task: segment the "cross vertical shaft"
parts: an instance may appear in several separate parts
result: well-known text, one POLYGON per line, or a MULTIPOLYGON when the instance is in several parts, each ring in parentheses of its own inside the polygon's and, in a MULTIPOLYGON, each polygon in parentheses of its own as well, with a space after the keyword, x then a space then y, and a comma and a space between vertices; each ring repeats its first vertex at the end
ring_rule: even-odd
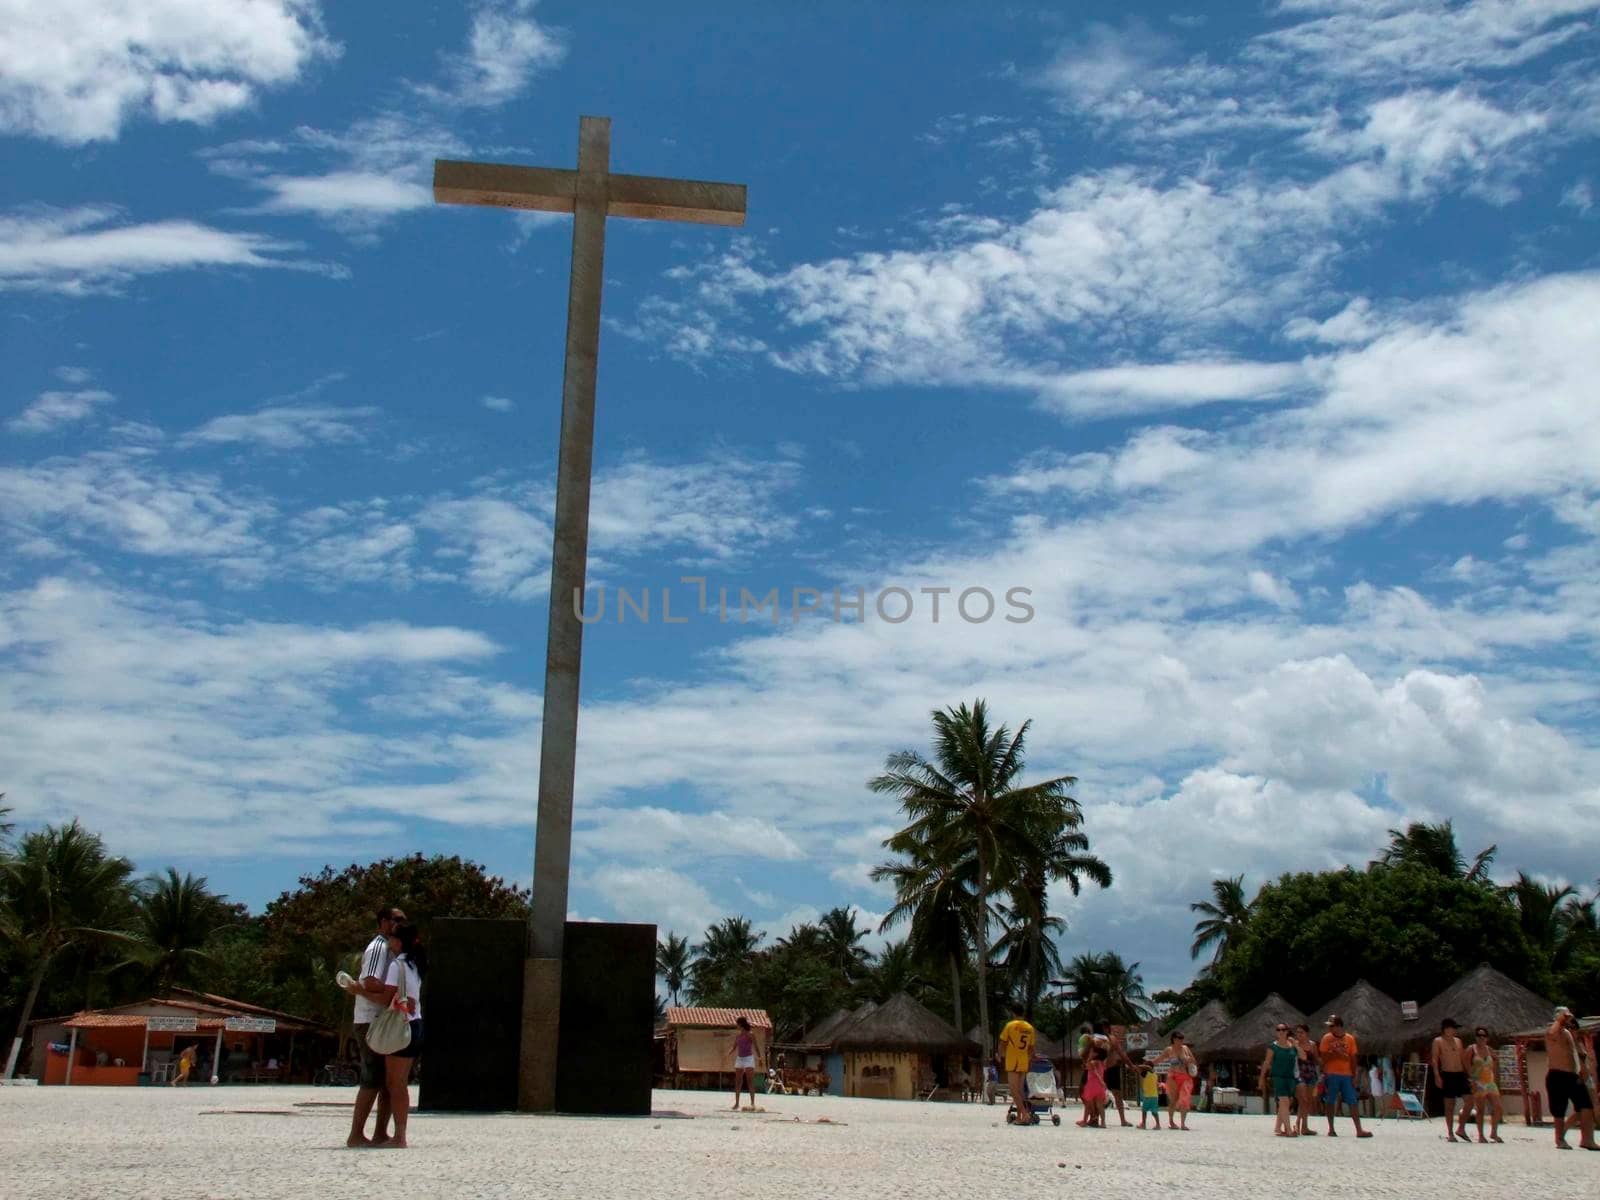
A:
POLYGON ((746 200, 744 185, 609 173, 610 120, 584 116, 580 122, 578 170, 436 160, 433 191, 437 202, 575 214, 557 477, 533 881, 524 976, 518 1106, 525 1111, 551 1111, 555 1106, 564 929, 568 898, 583 624, 579 619, 585 584, 606 217, 737 225, 744 223, 746 200))
POLYGON ((609 170, 610 120, 583 116, 580 127, 556 491, 533 878, 524 987, 523 1052, 520 1067, 519 1108, 547 1112, 555 1107, 562 951, 569 890, 570 852, 580 691, 583 624, 576 618, 585 588, 607 198, 606 179, 609 170))

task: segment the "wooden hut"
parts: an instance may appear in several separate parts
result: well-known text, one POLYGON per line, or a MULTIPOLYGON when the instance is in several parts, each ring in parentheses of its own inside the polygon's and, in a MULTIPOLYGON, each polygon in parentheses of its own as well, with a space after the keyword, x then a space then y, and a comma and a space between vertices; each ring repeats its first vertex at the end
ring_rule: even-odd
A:
POLYGON ((1414 1023, 1404 1020, 1400 1003, 1362 978, 1312 1014, 1308 1022, 1314 1040, 1319 1040, 1325 1031, 1328 1018, 1335 1013, 1342 1018, 1346 1030, 1354 1036, 1361 1055, 1396 1055, 1402 1051, 1414 1023))
POLYGON ((759 1058, 763 1065, 770 1063, 773 1029, 769 1015, 761 1009, 668 1007, 663 1068, 673 1087, 732 1087, 734 1046, 739 1016, 747 1019, 757 1043, 759 1058))
POLYGON ((855 1012, 841 1008, 816 1023, 792 1041, 774 1043, 773 1048, 777 1066, 785 1087, 806 1093, 821 1092, 842 1095, 842 1060, 834 1044, 834 1036, 853 1020, 877 1007, 869 1002, 855 1012))
POLYGON ((1273 1040, 1275 1027, 1279 1023, 1294 1025, 1307 1022, 1306 1015, 1274 991, 1254 1008, 1210 1037, 1203 1046, 1194 1048, 1197 1059, 1208 1068, 1207 1077, 1219 1085, 1225 1081, 1242 1093, 1254 1092, 1261 1062, 1265 1054, 1267 1044, 1273 1040))
POLYGON ((857 1016, 834 1036, 834 1044, 842 1057, 842 1088, 845 1096, 909 1099, 928 1096, 939 1088, 952 1088, 952 1081, 960 1074, 963 1057, 979 1052, 973 1044, 957 1029, 902 992, 866 1014, 857 1016))
MULTIPOLYGON (((1542 1039, 1517 1039, 1518 1032, 1549 1026, 1555 1005, 1487 964, 1479 965, 1422 1006, 1415 1022, 1408 1022, 1406 1049, 1426 1059, 1444 1018, 1457 1020, 1467 1041, 1471 1041, 1474 1027, 1485 1026, 1501 1054, 1500 1088, 1507 1116, 1528 1114, 1530 1097, 1541 1090, 1545 1071, 1542 1039)), ((1429 1088, 1423 1100, 1430 1110, 1443 1110, 1429 1088)))
POLYGON ((1171 1032, 1181 1033, 1192 1050, 1197 1054, 1231 1023, 1232 1019, 1222 1001, 1213 999, 1183 1021, 1152 1047, 1157 1050, 1169 1042, 1171 1032))

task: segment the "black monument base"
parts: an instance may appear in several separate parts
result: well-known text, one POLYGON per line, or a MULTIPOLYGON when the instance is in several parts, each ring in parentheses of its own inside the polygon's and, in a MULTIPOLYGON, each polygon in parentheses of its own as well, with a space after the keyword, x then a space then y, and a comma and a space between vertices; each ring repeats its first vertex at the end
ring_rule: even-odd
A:
MULTIPOLYGON (((515 920, 438 919, 429 930, 429 968, 422 995, 425 1041, 422 1057, 419 1108, 434 1111, 509 1111, 517 1109, 526 926, 515 920)), ((570 922, 565 927, 556 1094, 557 1112, 591 1115, 645 1116, 650 1114, 654 1025, 656 926, 570 922)))

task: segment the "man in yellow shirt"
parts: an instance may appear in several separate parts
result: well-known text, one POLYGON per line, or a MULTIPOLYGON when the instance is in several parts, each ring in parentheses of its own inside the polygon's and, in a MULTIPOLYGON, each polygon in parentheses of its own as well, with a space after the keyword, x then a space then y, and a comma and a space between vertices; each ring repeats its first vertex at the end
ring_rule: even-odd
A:
POLYGON ((1012 1101, 1017 1113, 1017 1125, 1037 1123, 1027 1102, 1026 1087, 1026 1076, 1036 1043, 1036 1033, 1033 1026, 1025 1019, 1025 1009, 1021 1004, 1013 1002, 1010 1007, 1012 1018, 1001 1031, 998 1050, 1004 1056, 1003 1067, 1006 1072, 1012 1101))

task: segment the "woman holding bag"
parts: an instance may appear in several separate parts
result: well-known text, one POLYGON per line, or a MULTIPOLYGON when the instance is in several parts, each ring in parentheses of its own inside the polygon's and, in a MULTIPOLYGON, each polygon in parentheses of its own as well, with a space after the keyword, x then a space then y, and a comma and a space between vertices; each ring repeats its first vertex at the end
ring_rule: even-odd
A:
POLYGON ((394 1123, 394 1135, 384 1146, 391 1148, 407 1148, 407 1124, 409 1112, 409 1078, 413 1064, 421 1049, 423 1038, 422 1013, 420 1002, 421 978, 426 961, 416 925, 407 923, 398 926, 389 938, 391 959, 385 980, 384 1005, 389 1009, 404 1012, 409 1018, 410 1037, 408 1044, 389 1053, 385 1060, 387 1090, 394 1123))

